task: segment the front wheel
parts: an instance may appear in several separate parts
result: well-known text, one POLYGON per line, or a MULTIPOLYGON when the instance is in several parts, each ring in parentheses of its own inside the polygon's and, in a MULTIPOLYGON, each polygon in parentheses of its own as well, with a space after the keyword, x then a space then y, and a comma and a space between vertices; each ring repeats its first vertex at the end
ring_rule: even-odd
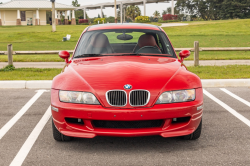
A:
POLYGON ((54 121, 53 123, 53 118, 52 120, 52 124, 53 136, 56 141, 60 141, 61 142, 66 141, 70 141, 74 138, 72 137, 66 136, 60 133, 55 126, 54 121))
POLYGON ((183 139, 188 140, 195 140, 199 138, 201 134, 202 126, 202 119, 198 127, 193 133, 189 135, 183 136, 183 139))

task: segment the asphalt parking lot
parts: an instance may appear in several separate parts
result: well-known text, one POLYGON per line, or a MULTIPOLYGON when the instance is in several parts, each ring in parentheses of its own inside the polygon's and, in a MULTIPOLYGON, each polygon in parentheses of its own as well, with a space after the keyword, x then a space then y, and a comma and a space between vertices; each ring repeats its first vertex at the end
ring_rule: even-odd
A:
POLYGON ((227 165, 250 165, 250 88, 205 88, 204 101, 203 127, 200 139, 193 141, 186 141, 179 138, 163 138, 159 136, 129 138, 111 137, 96 137, 92 139, 75 139, 71 142, 55 142, 52 136, 50 107, 50 92, 30 90, 0 90, 0 165, 16 165, 14 166, 23 165, 47 165, 128 165, 227 165))

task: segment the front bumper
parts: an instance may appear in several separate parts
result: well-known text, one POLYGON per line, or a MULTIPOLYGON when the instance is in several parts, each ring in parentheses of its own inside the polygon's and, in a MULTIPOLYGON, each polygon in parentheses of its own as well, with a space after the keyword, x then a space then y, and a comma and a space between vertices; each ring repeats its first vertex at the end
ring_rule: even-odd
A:
POLYGON ((58 112, 52 110, 52 114, 55 125, 59 131, 63 134, 67 136, 87 138, 92 138, 96 136, 115 136, 128 137, 141 136, 160 135, 163 137, 172 137, 179 136, 188 135, 194 132, 199 125, 200 121, 201 121, 203 109, 197 111, 197 107, 203 105, 203 97, 202 90, 200 87, 197 91, 196 100, 191 102, 180 103, 166 104, 155 105, 149 108, 122 109, 114 108, 105 108, 100 105, 87 105, 81 104, 63 103, 59 101, 58 94, 58 90, 51 89, 51 106, 58 108, 58 112), (150 128, 128 129, 123 129, 101 128, 94 127, 92 120, 123 121, 129 121, 152 120, 164 120, 163 124, 159 127, 150 128), (79 124, 69 123, 65 121, 65 118, 74 118, 81 119, 85 124, 79 124), (183 117, 190 117, 190 120, 186 122, 172 123, 173 118, 180 118, 183 117))

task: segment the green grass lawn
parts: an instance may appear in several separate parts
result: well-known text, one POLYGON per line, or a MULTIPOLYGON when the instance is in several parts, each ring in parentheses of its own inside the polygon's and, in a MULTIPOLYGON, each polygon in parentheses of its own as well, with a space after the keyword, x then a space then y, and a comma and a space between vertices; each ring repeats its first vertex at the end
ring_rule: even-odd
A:
MULTIPOLYGON (((64 62, 64 60, 60 58, 57 54, 37 54, 33 55, 13 55, 13 61, 16 62, 64 62)), ((0 62, 8 62, 8 56, 6 55, 0 55, 0 62)))
POLYGON ((194 73, 200 77, 202 79, 243 79, 250 78, 249 66, 247 65, 230 65, 226 66, 206 66, 192 67, 188 67, 188 70, 194 73))
POLYGON ((168 35, 174 47, 178 48, 193 47, 195 41, 199 41, 201 47, 250 47, 250 19, 244 19, 240 20, 214 21, 210 21, 194 22, 189 24, 189 26, 171 27, 167 27, 163 28, 168 35))
MULTIPOLYGON (((202 79, 235 79, 250 78, 249 66, 245 65, 229 65, 227 66, 208 66, 192 67, 188 67, 188 70, 196 74, 202 79)), ((60 74, 61 70, 62 69, 45 69, 25 68, 19 68, 21 69, 16 69, 13 71, 0 71, 0 76, 1 74, 0 80, 52 80, 56 75, 60 74)))
POLYGON ((73 50, 82 32, 87 26, 88 25, 77 25, 73 26, 69 25, 64 25, 66 26, 57 26, 57 32, 51 32, 51 26, 6 26, 8 27, 2 26, 0 28, 0 50, 4 52, 7 48, 7 44, 13 44, 13 50, 19 51, 23 51, 25 50, 29 51, 36 50, 73 50), (62 42, 63 37, 64 37, 68 34, 72 35, 71 36, 71 40, 66 42, 62 42))
MULTIPOLYGON (((239 20, 229 20, 189 22, 189 26, 173 27, 167 27, 163 28, 166 32, 175 48, 182 48, 193 47, 195 41, 200 41, 200 47, 250 47, 250 19, 246 19, 242 20, 238 19, 239 20)), ((6 51, 8 44, 12 43, 14 51, 51 50, 73 50, 82 32, 88 25, 66 25, 64 26, 57 26, 57 32, 53 33, 51 31, 51 26, 7 26, 9 27, 1 26, 0 29, 0 51, 6 51), (68 34, 72 36, 70 41, 62 42, 62 38, 68 34)), ((249 52, 241 51, 213 51, 207 52, 200 52, 201 60, 216 59, 250 59, 249 52)), ((28 61, 60 61, 55 56, 51 56, 51 58, 41 55, 35 56, 27 55, 18 55, 13 60, 28 61), (41 59, 37 56, 43 57, 41 59)), ((5 61, 5 57, 0 55, 0 61, 5 61)), ((188 59, 191 60, 192 56, 188 59)))
MULTIPOLYGON (((245 60, 250 59, 250 51, 203 51, 199 53, 199 59, 202 60, 245 60)), ((194 58, 194 52, 191 52, 191 55, 186 59, 184 60, 193 60, 194 58)))
POLYGON ((46 69, 28 68, 20 68, 12 71, 0 71, 1 76, 0 79, 1 80, 51 80, 57 75, 61 73, 62 69, 46 69))

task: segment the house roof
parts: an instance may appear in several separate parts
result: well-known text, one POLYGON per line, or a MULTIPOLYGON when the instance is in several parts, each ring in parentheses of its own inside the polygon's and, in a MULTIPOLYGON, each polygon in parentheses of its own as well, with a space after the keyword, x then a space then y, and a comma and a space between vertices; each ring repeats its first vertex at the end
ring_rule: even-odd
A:
MULTIPOLYGON (((47 9, 51 10, 52 6, 52 3, 50 1, 44 0, 11 0, 11 1, 4 3, 0 5, 0 9, 47 9)), ((76 8, 73 6, 63 4, 59 3, 55 3, 55 8, 58 10, 72 10, 76 8)))
MULTIPOLYGON (((83 8, 90 9, 100 9, 102 5, 102 8, 110 7, 114 7, 114 2, 105 2, 107 3, 102 3, 91 5, 87 5, 78 7, 75 9, 85 9, 83 8)), ((124 5, 143 5, 144 1, 144 0, 121 0, 116 2, 117 5, 123 4, 124 5)), ((146 4, 151 3, 157 3, 159 2, 164 3, 168 3, 172 0, 145 0, 145 1, 146 4)), ((177 0, 173 0, 175 1, 177 0)))

